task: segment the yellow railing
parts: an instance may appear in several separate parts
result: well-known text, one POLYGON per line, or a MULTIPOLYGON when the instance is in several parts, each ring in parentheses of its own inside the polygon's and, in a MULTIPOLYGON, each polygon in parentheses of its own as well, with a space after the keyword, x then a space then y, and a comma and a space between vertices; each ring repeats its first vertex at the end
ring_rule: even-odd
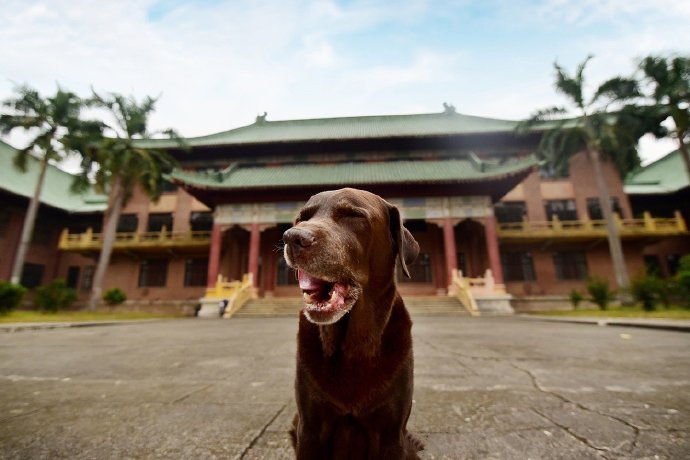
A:
MULTIPOLYGON (((529 221, 499 224, 497 233, 499 240, 527 240, 556 238, 557 239, 606 238, 607 234, 606 222, 602 220, 591 220, 561 221, 555 215, 552 220, 539 222, 529 221)), ((615 217, 621 237, 626 238, 682 235, 688 233, 686 224, 680 213, 676 212, 674 218, 654 218, 646 211, 641 219, 621 219, 617 214, 615 217)))
MULTIPOLYGON (((195 231, 177 232, 169 231, 164 227, 159 231, 155 232, 129 233, 117 233, 114 240, 113 249, 140 249, 208 247, 210 243, 211 231, 195 231)), ((100 250, 103 242, 103 234, 94 232, 89 228, 85 233, 71 234, 65 228, 61 234, 59 242, 59 250, 100 250)))
POLYGON ((256 291, 253 285, 253 277, 251 273, 243 275, 242 281, 234 280, 228 282, 219 274, 215 286, 207 288, 204 298, 220 301, 224 299, 229 301, 224 313, 223 318, 229 318, 237 311, 241 308, 250 300, 256 298, 256 291))
POLYGON ((473 295, 472 294, 468 280, 468 278, 464 278, 459 270, 453 268, 452 275, 452 280, 456 295, 461 304, 465 307, 472 316, 479 316, 480 313, 473 295))

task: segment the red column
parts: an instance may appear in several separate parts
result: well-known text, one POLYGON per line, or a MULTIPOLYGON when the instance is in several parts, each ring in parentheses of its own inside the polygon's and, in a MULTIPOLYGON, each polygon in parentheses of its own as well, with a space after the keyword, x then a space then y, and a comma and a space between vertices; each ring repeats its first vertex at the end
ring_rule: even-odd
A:
POLYGON ((442 223, 445 253, 447 277, 447 286, 451 286, 453 278, 452 277, 453 270, 457 268, 457 252, 453 221, 449 218, 445 218, 442 223))
POLYGON ((490 267, 496 284, 503 284, 503 280, 502 269, 500 261, 500 256, 497 237, 496 224, 494 216, 488 216, 484 218, 485 236, 490 267))
POLYGON ((258 223, 251 223, 250 243, 249 252, 248 271, 253 275, 253 286, 257 288, 258 282, 258 278, 260 246, 260 227, 258 223))
POLYGON ((209 255, 207 281, 207 287, 214 287, 216 283, 219 271, 220 258, 222 239, 222 230, 220 225, 214 222, 211 235, 211 243, 209 255))

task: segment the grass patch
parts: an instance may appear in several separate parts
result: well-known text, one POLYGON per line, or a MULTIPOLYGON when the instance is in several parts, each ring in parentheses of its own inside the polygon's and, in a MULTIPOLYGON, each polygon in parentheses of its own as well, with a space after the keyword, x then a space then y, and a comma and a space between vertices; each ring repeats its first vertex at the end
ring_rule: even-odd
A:
POLYGON ((74 322, 97 321, 130 320, 158 319, 181 318, 184 315, 169 313, 156 313, 132 311, 95 312, 83 311, 67 311, 55 313, 46 313, 35 311, 17 310, 5 315, 0 315, 0 323, 37 322, 74 322))
POLYGON ((612 318, 637 318, 664 319, 690 320, 690 310, 678 307, 664 308, 654 311, 649 312, 645 311, 640 307, 610 307, 604 311, 597 309, 582 309, 563 311, 531 311, 525 313, 536 315, 572 317, 589 317, 612 318))

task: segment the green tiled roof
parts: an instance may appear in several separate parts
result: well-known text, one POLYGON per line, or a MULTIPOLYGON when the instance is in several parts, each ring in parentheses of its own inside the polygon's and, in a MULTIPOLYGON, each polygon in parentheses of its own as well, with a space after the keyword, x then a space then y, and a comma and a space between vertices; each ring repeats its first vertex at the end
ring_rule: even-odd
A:
MULTIPOLYGON (((83 194, 77 194, 71 193, 70 188, 73 179, 72 175, 49 164, 47 169, 41 195, 41 203, 45 205, 60 209, 69 212, 97 212, 104 211, 107 206, 107 196, 90 191, 83 194)), ((16 195, 22 196, 30 199, 33 195, 39 173, 39 162, 35 160, 30 160, 27 165, 27 171, 23 174, 14 167, 12 160, 16 152, 14 148, 0 140, 0 189, 16 195)))
POLYGON ((363 184, 392 184, 455 183, 481 181, 513 175, 532 168, 539 163, 535 156, 529 156, 521 159, 513 159, 500 164, 488 163, 474 158, 427 161, 354 162, 330 164, 288 164, 279 166, 245 165, 234 164, 224 170, 207 173, 198 173, 186 171, 176 171, 170 176, 173 181, 186 184, 194 188, 226 189, 315 186, 319 185, 340 186, 363 184))
POLYGON ((690 180, 679 149, 670 153, 658 160, 629 174, 624 181, 624 191, 628 194, 634 195, 657 194, 664 194, 673 193, 682 189, 690 186, 690 180))
MULTIPOLYGON (((513 132, 519 122, 458 114, 451 110, 443 113, 403 115, 348 117, 279 121, 270 121, 260 116, 254 124, 210 135, 184 139, 190 147, 286 142, 359 139, 365 138, 416 137, 507 132, 513 132)), ((165 139, 153 139, 138 142, 141 147, 177 148, 177 142, 165 139)))

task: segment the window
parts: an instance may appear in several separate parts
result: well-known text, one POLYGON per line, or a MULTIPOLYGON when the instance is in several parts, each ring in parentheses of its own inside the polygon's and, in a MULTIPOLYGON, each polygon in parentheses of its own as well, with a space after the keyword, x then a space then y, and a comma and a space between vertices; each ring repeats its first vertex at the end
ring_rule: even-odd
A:
POLYGON ((661 268, 661 264, 658 255, 644 255, 644 262, 646 269, 646 273, 652 275, 659 275, 662 273, 661 268))
POLYGON ((533 281, 536 279, 532 257, 531 253, 525 252, 505 252, 501 254, 501 262, 504 280, 507 281, 533 281))
MULTIPOLYGON (((599 198, 587 198, 587 206, 589 218, 593 220, 604 220, 603 212, 601 208, 599 198)), ((617 197, 612 197, 611 202, 612 210, 620 216, 622 217, 622 211, 617 197)))
POLYGON ((420 253, 413 263, 407 266, 411 278, 407 278, 402 272, 400 265, 397 266, 397 278, 398 282, 407 283, 432 283, 432 274, 430 256, 426 253, 420 253))
POLYGON ((159 232, 165 227, 168 231, 172 231, 173 223, 173 215, 170 213, 156 213, 148 215, 148 219, 147 232, 159 232))
POLYGON ((207 281, 208 271, 208 258, 192 258, 185 261, 185 269, 184 286, 205 286, 207 281))
POLYGON ((192 231, 211 231, 213 226, 213 217, 212 213, 208 212, 192 212, 190 218, 190 227, 192 231))
POLYGON ((277 286, 299 285, 298 284, 297 276, 295 270, 289 267, 286 262, 283 256, 281 256, 278 261, 277 266, 277 286))
POLYGON ((119 219, 116 232, 121 233, 133 233, 137 232, 138 226, 138 216, 135 214, 122 214, 119 219))
POLYGON ((522 222, 527 213, 526 204, 524 201, 509 201, 507 202, 500 202, 495 204, 494 209, 496 219, 498 223, 509 223, 522 222))
POLYGON ((39 264, 25 263, 23 267, 20 284, 29 289, 32 289, 41 285, 43 277, 45 266, 39 264))
POLYGON ((553 254, 553 259, 557 278, 561 280, 581 280, 587 278, 587 267, 585 254, 581 252, 559 252, 553 254))
POLYGON ((540 176, 540 178, 545 179, 554 179, 558 177, 560 176, 558 175, 556 170, 554 166, 549 163, 544 163, 540 168, 539 172, 540 176))
POLYGON ((668 271, 670 276, 675 276, 678 271, 680 263, 680 254, 668 254, 666 258, 668 271))
POLYGON ((8 210, 4 209, 0 209, 0 238, 4 238, 6 236, 10 223, 11 218, 11 214, 8 210))
POLYGON ((67 223, 67 227, 70 234, 78 234, 85 233, 89 227, 95 233, 101 233, 102 229, 102 218, 90 218, 82 220, 75 221, 71 220, 67 223))
POLYGON ((168 266, 168 259, 147 259, 142 261, 140 265, 139 282, 139 287, 163 287, 166 285, 168 266))
POLYGON ((80 289, 85 292, 90 291, 92 287, 93 283, 93 279, 95 270, 95 266, 91 265, 92 266, 85 266, 84 269, 80 289))
POLYGON ((80 266, 70 266, 67 273, 66 282, 67 286, 71 288, 76 289, 78 285, 79 276, 80 272, 80 266))
POLYGON ((574 200, 569 199, 567 200, 551 200, 545 201, 545 209, 547 218, 549 221, 553 219, 553 216, 557 216, 559 220, 563 221, 578 220, 576 205, 574 200))

